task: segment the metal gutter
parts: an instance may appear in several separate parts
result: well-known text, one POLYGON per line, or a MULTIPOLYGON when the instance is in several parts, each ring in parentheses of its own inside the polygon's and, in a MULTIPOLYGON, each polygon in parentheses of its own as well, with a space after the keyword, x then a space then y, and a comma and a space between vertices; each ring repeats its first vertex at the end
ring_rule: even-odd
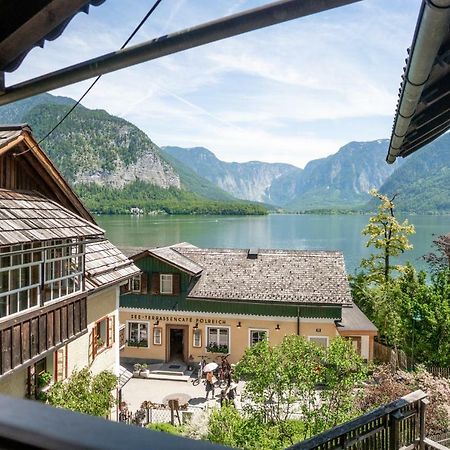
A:
POLYGON ((422 4, 404 76, 401 88, 401 92, 386 161, 390 164, 394 163, 400 151, 412 119, 414 115, 425 85, 428 79, 440 47, 449 30, 450 18, 450 0, 424 0, 422 4))
POLYGON ((282 0, 209 22, 148 41, 144 43, 95 58, 9 87, 4 87, 4 92, 0 97, 0 105, 4 105, 15 101, 65 86, 71 84, 147 61, 255 30, 359 1, 362 0, 282 0))

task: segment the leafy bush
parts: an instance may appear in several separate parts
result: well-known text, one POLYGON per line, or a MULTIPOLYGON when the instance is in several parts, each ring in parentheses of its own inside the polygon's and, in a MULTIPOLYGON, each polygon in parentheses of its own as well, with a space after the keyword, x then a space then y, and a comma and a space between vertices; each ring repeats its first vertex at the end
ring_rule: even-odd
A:
POLYGON ((111 393, 117 384, 117 377, 110 372, 105 370, 94 376, 86 367, 79 371, 75 371, 67 380, 55 383, 49 391, 47 395, 48 403, 56 407, 59 407, 91 415, 104 417, 108 416, 114 404, 114 397, 111 393))
POLYGON ((184 428, 181 426, 175 426, 170 423, 154 423, 146 426, 147 429, 155 430, 156 431, 165 432, 170 434, 179 435, 183 434, 184 428))

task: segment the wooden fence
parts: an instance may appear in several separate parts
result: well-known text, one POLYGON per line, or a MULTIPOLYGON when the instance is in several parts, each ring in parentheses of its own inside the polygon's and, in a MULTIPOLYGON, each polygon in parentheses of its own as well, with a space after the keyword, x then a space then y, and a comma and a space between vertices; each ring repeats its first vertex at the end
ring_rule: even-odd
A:
POLYGON ((396 350, 390 347, 379 342, 375 341, 374 344, 374 360, 377 361, 388 364, 391 364, 393 367, 398 368, 405 370, 409 367, 411 363, 405 353, 401 350, 396 350))
POLYGON ((432 374, 437 377, 445 378, 450 379, 450 367, 438 367, 430 366, 432 367, 427 367, 427 370, 432 374))
POLYGON ((395 401, 314 437, 290 447, 290 450, 334 450, 340 449, 353 450, 362 449, 366 450, 437 449, 443 449, 447 448, 425 437, 425 417, 428 401, 424 392, 418 390, 395 401))

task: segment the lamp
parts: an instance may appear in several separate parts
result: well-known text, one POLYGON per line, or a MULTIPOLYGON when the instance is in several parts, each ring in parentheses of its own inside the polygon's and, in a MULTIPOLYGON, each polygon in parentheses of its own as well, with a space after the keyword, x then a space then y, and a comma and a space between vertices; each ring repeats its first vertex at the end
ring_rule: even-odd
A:
POLYGON ((276 331, 279 331, 280 330, 280 326, 278 323, 275 328, 276 331))
POLYGON ((159 320, 156 320, 156 322, 154 322, 154 326, 158 326, 159 324, 159 320))
POLYGON ((241 328, 241 322, 239 321, 237 325, 237 328, 241 328))
POLYGON ((194 329, 198 329, 198 320, 193 328, 194 329))

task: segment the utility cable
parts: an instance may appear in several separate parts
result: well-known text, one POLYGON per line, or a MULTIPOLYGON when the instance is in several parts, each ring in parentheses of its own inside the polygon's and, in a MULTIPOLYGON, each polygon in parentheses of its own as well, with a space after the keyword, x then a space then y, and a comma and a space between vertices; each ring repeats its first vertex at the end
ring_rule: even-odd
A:
MULTIPOLYGON (((24 151, 15 154, 14 156, 19 156, 33 149, 38 146, 52 134, 67 118, 75 109, 86 96, 99 80, 103 76, 99 74, 83 94, 61 119, 57 123, 43 138, 38 141, 36 145, 24 151)), ((155 10, 161 2, 163 0, 157 0, 141 21, 126 40, 120 48, 120 50, 123 50, 133 38, 140 29, 155 10)))

